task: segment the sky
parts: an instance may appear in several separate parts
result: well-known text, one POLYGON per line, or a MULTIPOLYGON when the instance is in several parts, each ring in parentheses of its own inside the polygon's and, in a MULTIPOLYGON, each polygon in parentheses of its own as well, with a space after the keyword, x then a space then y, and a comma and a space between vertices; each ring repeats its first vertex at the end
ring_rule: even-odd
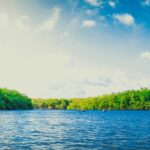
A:
POLYGON ((69 0, 0 0, 0 87, 4 88, 15 89, 31 97, 39 97, 44 98, 48 97, 59 98, 85 97, 96 96, 109 93, 144 87, 150 88, 150 41, 150 0, 69 0))

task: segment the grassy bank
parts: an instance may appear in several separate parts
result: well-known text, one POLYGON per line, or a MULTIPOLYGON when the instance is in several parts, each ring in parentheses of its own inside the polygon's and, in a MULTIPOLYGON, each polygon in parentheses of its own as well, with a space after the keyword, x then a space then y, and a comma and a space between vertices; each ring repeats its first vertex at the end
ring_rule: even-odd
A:
POLYGON ((104 109, 109 110, 150 110, 150 90, 145 88, 143 88, 139 90, 132 90, 116 93, 109 94, 101 96, 85 98, 64 99, 32 99, 14 90, 2 89, 0 89, 0 110, 7 110, 28 109, 62 109, 67 110, 65 109, 72 110, 100 110, 104 109))

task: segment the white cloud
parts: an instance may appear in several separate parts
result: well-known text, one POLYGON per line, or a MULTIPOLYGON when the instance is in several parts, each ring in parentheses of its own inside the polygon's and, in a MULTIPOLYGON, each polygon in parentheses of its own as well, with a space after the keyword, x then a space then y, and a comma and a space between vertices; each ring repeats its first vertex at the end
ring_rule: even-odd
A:
POLYGON ((150 52, 146 51, 148 52, 143 52, 140 54, 140 58, 141 58, 146 61, 150 61, 150 52))
POLYGON ((94 16, 97 14, 98 14, 99 10, 100 9, 93 9, 95 10, 87 9, 85 12, 87 15, 94 16))
POLYGON ((69 37, 69 33, 68 32, 64 32, 64 36, 67 37, 69 37))
POLYGON ((116 6, 116 2, 111 0, 108 1, 109 6, 111 6, 113 8, 117 7, 116 6))
POLYGON ((135 23, 134 17, 130 14, 126 13, 124 14, 115 14, 113 15, 114 19, 116 19, 118 22, 127 26, 133 26, 135 23))
POLYGON ((0 26, 5 27, 8 25, 8 15, 5 13, 0 13, 0 26))
POLYGON ((93 6, 97 6, 97 7, 101 5, 102 3, 102 1, 100 0, 85 0, 86 2, 93 6))
POLYGON ((150 0, 145 0, 141 2, 142 6, 150 6, 150 0))
MULTIPOLYGON (((114 42, 108 35, 108 39, 106 32, 104 34, 98 30, 95 35, 94 31, 92 36, 86 32, 85 39, 80 36, 80 29, 78 30, 77 26, 80 26, 80 17, 72 18, 70 27, 68 26, 48 35, 42 32, 36 33, 31 29, 30 22, 30 18, 24 15, 18 18, 19 14, 15 17, 11 17, 11 14, 6 14, 4 13, 0 15, 0 66, 1 70, 0 77, 0 86, 18 90, 32 97, 81 97, 94 96, 106 93, 120 91, 143 86, 148 86, 150 82, 150 79, 146 78, 149 74, 143 73, 145 78, 137 78, 136 75, 139 76, 139 72, 133 71, 134 77, 127 76, 131 74, 122 70, 117 70, 116 67, 124 68, 122 67, 120 62, 124 61, 117 51, 117 47, 119 47, 119 52, 122 47, 127 49, 130 55, 130 44, 124 39, 122 44, 115 35, 114 42), (24 31, 28 30, 27 34, 20 31, 24 31), (117 61, 116 65, 113 64, 115 60, 117 61), (59 37, 60 33, 63 38, 59 37), (1 26, 5 27, 5 31, 1 26), (110 58, 112 54, 114 57, 110 58), (73 30, 75 34, 72 33, 73 30), (118 58, 121 58, 121 61, 118 58)), ((54 9, 51 17, 47 23, 41 23, 39 31, 50 31, 54 29, 59 20, 60 12, 54 9)), ((96 25, 95 20, 83 20, 85 27, 92 27, 96 25)), ((134 51, 136 48, 136 44, 132 43, 134 51)), ((130 68, 128 61, 127 59, 127 68, 130 68)), ((38 25, 32 24, 36 27, 38 25)))
MULTIPOLYGON (((5 41, 0 44, 0 66, 1 70, 0 79, 1 86, 18 90, 25 93, 31 97, 84 97, 100 95, 106 93, 115 92, 125 90, 132 88, 136 88, 140 86, 144 86, 148 85, 149 80, 145 80, 139 81, 133 78, 128 77, 128 73, 122 70, 111 69, 106 67, 103 68, 99 67, 97 68, 94 64, 89 65, 84 62, 84 63, 80 60, 78 60, 76 55, 70 54, 70 52, 66 51, 68 44, 63 46, 61 44, 57 44, 59 41, 56 42, 52 37, 47 38, 42 34, 37 34, 30 30, 28 35, 23 33, 18 30, 5 34, 7 32, 2 30, 0 33, 5 33, 0 38, 0 42, 1 40, 5 41), (9 34, 9 37, 6 35, 9 34)), ((82 49, 82 46, 79 47, 74 44, 70 43, 73 46, 69 48, 74 51, 74 47, 82 49)), ((88 49, 83 54, 87 54, 88 49)), ((71 38, 66 38, 70 41, 71 38)), ((82 58, 84 61, 84 56, 82 58)))
POLYGON ((90 28, 95 26, 96 24, 97 23, 93 20, 83 20, 82 24, 84 28, 85 27, 90 28))
POLYGON ((15 21, 15 26, 21 31, 29 31, 30 29, 29 25, 27 24, 29 20, 30 22, 30 17, 25 15, 20 17, 15 21))
POLYGON ((57 7, 53 9, 53 13, 51 17, 47 20, 43 22, 42 23, 36 30, 37 32, 44 31, 52 31, 56 26, 59 20, 60 16, 61 9, 57 7))

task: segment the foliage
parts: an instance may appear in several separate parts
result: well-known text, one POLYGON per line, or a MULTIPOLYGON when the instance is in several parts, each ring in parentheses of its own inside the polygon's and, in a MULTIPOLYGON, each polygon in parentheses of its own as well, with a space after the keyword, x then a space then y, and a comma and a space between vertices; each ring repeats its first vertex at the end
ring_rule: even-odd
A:
POLYGON ((70 101, 66 99, 34 99, 32 100, 33 106, 35 109, 67 109, 67 105, 68 106, 70 101))
POLYGON ((31 99, 24 95, 25 94, 20 94, 20 93, 14 90, 10 90, 3 88, 4 89, 0 89, 0 110, 9 110, 24 109, 31 109, 33 108, 32 104, 31 99))
POLYGON ((95 97, 84 98, 66 99, 34 99, 32 100, 34 108, 40 109, 38 108, 47 109, 60 109, 79 110, 101 110, 105 109, 110 110, 150 110, 150 90, 146 88, 142 88, 139 90, 129 90, 124 92, 114 93, 106 95, 95 97))
POLYGON ((104 110, 102 109, 111 110, 150 110, 150 90, 146 88, 142 88, 139 90, 130 90, 122 92, 109 94, 101 96, 95 97, 84 98, 64 99, 58 99, 54 98, 46 99, 39 99, 41 98, 36 99, 32 99, 32 100, 26 96, 14 90, 2 89, 0 89, 0 109, 3 110, 24 109, 54 109, 83 110, 104 110))

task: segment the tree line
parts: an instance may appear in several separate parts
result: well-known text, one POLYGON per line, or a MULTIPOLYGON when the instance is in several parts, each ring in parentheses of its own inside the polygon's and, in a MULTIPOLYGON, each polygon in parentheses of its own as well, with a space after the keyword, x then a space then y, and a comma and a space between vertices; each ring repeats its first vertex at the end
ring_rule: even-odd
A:
POLYGON ((39 109, 59 109, 78 110, 121 110, 150 110, 150 90, 146 88, 142 88, 139 90, 130 90, 116 93, 108 94, 101 96, 85 98, 64 99, 34 99, 32 100, 33 106, 34 108, 39 109))
POLYGON ((121 110, 150 110, 150 89, 144 88, 142 88, 138 90, 130 90, 122 92, 114 93, 95 97, 81 98, 63 99, 51 98, 47 99, 35 98, 32 99, 23 94, 19 93, 18 91, 5 89, 0 89, 0 110, 6 110, 27 109, 51 109, 72 110, 121 110))
POLYGON ((26 96, 27 95, 22 94, 15 90, 10 90, 5 88, 1 88, 3 89, 0 89, 0 110, 10 110, 25 109, 33 109, 33 105, 31 99, 26 96))

